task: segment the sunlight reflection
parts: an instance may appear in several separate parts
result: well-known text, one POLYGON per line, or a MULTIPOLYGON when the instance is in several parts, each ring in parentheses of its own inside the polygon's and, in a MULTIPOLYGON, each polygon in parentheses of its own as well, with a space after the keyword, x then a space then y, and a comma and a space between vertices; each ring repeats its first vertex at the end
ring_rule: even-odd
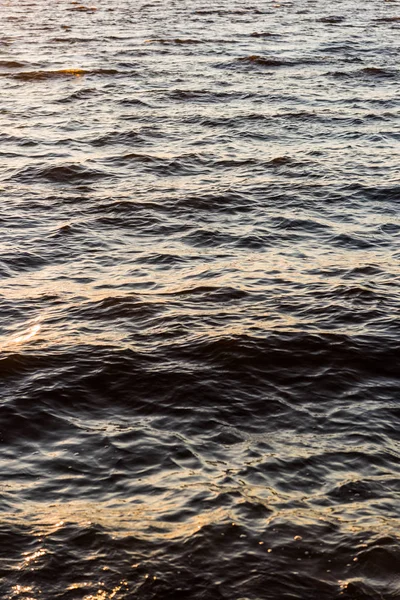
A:
MULTIPOLYGON (((119 585, 115 586, 111 591, 102 590, 100 589, 95 595, 91 594, 87 596, 84 596, 83 600, 112 600, 123 588, 126 589, 128 585, 128 581, 121 581, 119 585)), ((99 586, 104 585, 103 583, 99 583, 99 586)))
POLYGON ((19 568, 22 569, 27 566, 31 566, 31 565, 36 563, 39 559, 45 555, 46 555, 46 551, 44 549, 40 549, 36 551, 30 554, 31 553, 25 553, 24 556, 24 564, 19 568))
POLYGON ((22 334, 17 337, 12 339, 12 342, 17 343, 17 344, 24 343, 30 340, 41 330, 41 326, 40 323, 36 323, 23 332, 22 334))
POLYGON ((31 586, 16 585, 12 587, 12 589, 15 595, 21 594, 25 594, 32 591, 33 590, 32 586, 31 586))
MULTIPOLYGON (((161 539, 170 540, 185 539, 194 535, 203 528, 215 523, 220 523, 229 518, 229 511, 220 507, 193 515, 188 519, 172 525, 168 517, 173 510, 174 502, 159 503, 157 507, 139 506, 132 507, 124 506, 118 507, 100 506, 96 503, 88 501, 74 501, 55 505, 48 505, 47 518, 44 523, 41 514, 37 507, 32 506, 32 511, 27 511, 24 517, 32 523, 36 523, 38 537, 44 537, 62 531, 68 522, 74 522, 78 528, 87 529, 99 526, 113 533, 114 536, 124 536, 128 532, 149 540, 161 539), (96 519, 92 520, 95 514, 96 519)), ((32 554, 27 553, 24 557, 25 564, 36 560, 45 554, 45 550, 40 549, 32 554)))

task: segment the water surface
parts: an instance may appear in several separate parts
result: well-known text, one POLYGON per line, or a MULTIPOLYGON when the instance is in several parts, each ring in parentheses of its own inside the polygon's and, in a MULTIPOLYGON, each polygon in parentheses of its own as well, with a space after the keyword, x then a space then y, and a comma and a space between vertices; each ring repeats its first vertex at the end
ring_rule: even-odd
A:
POLYGON ((0 593, 9 600, 333 600, 391 599, 400 597, 399 482, 400 219, 399 3, 307 0, 293 2, 105 0, 96 3, 9 0, 0 6, 1 297, 0 424, 1 444, 0 593))

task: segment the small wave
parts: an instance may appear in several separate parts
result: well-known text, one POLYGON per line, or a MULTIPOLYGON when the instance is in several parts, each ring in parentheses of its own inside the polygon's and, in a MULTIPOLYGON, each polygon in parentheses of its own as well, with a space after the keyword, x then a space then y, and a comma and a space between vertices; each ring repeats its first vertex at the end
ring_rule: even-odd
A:
POLYGON ((155 39, 146 40, 146 43, 157 43, 165 45, 194 45, 203 44, 205 41, 191 38, 157 38, 155 39))
POLYGON ((179 210, 191 210, 213 212, 227 212, 231 213, 238 212, 245 212, 254 208, 254 203, 246 195, 232 190, 229 190, 224 193, 219 194, 215 193, 192 195, 185 195, 180 199, 175 201, 170 209, 176 208, 179 210))
POLYGON ((151 265, 174 266, 187 263, 187 258, 184 256, 174 254, 166 253, 153 253, 143 257, 143 263, 151 265))
POLYGON ((395 23, 400 22, 400 16, 393 16, 391 17, 383 17, 375 19, 374 20, 375 22, 390 23, 395 23))
POLYGON ((378 78, 394 78, 398 77, 398 71, 393 69, 389 69, 380 67, 365 67, 355 71, 335 71, 326 73, 326 75, 337 78, 348 79, 352 79, 365 77, 378 78))
POLYGON ((238 62, 241 63, 260 66, 273 67, 290 66, 294 64, 289 61, 281 59, 270 57, 266 57, 258 55, 252 55, 244 57, 238 59, 238 62))
POLYGON ((250 34, 250 37, 261 38, 278 38, 282 37, 282 35, 277 33, 269 32, 254 32, 250 34))
POLYGON ((370 345, 370 340, 368 336, 356 338, 338 334, 311 335, 300 333, 270 335, 264 340, 244 335, 204 340, 185 350, 191 358, 221 366, 231 372, 255 371, 259 373, 273 373, 276 378, 290 381, 295 374, 299 375, 309 369, 309 376, 313 378, 312 372, 320 377, 329 372, 334 377, 343 369, 343 377, 348 377, 348 369, 357 374, 366 373, 370 375, 396 375, 398 365, 392 362, 392 353, 399 349, 399 344, 394 339, 391 344, 389 337, 381 344, 370 345))
POLYGON ((366 249, 373 248, 376 244, 376 240, 371 240, 366 237, 359 237, 359 236, 342 233, 334 236, 330 239, 330 243, 337 246, 342 247, 346 247, 354 249, 366 249))
POLYGON ((157 176, 202 173, 207 169, 211 168, 210 160, 206 157, 199 154, 186 154, 175 157, 154 156, 149 154, 132 152, 112 157, 106 161, 114 165, 120 165, 139 164, 145 169, 154 172, 157 176))
POLYGON ((360 72, 366 75, 374 77, 384 77, 384 78, 388 77, 392 78, 398 76, 398 71, 387 69, 386 69, 379 67, 364 67, 360 72))
POLYGON ((232 101, 245 96, 245 94, 238 92, 228 92, 216 90, 199 89, 175 89, 168 93, 168 98, 182 101, 193 100, 201 102, 223 102, 232 101))
POLYGON ((210 118, 211 117, 204 118, 201 116, 192 118, 190 122, 198 123, 204 127, 215 128, 221 127, 229 129, 230 128, 240 127, 242 125, 250 124, 254 122, 267 123, 274 120, 275 117, 273 115, 256 112, 251 112, 249 113, 240 113, 231 117, 225 116, 210 118))
POLYGON ((61 78, 90 76, 105 75, 115 75, 119 73, 119 71, 115 69, 96 69, 88 70, 80 68, 65 68, 67 69, 51 70, 29 71, 23 71, 12 75, 12 78, 23 81, 38 81, 61 78))
POLYGON ((332 16, 328 16, 317 19, 318 22, 330 24, 338 24, 344 22, 346 18, 344 16, 338 15, 334 15, 332 16))
POLYGON ((288 156, 279 156, 270 160, 268 164, 272 166, 283 166, 291 164, 295 164, 294 160, 288 156))
POLYGON ((79 231, 79 227, 78 229, 75 225, 70 224, 66 224, 57 228, 55 232, 52 233, 50 237, 55 239, 60 238, 68 237, 69 236, 74 235, 77 230, 79 231))
MULTIPOLYGON (((299 110, 297 111, 292 111, 288 112, 286 111, 278 113, 275 117, 291 120, 297 121, 298 120, 302 122, 323 120, 323 117, 314 111, 299 110)), ((327 116, 326 119, 330 120, 332 116, 327 116)))
POLYGON ((293 60, 275 57, 270 57, 258 55, 250 55, 248 56, 240 57, 233 61, 222 63, 216 65, 217 68, 237 68, 245 66, 255 67, 270 68, 291 67, 306 64, 311 64, 311 60, 293 61, 293 60))
POLYGON ((228 246, 234 243, 236 238, 228 233, 224 233, 214 229, 200 227, 194 229, 187 234, 182 236, 182 241, 186 244, 195 248, 212 248, 228 246))
POLYGON ((38 140, 34 140, 24 137, 22 137, 10 134, 2 133, 4 134, 0 134, 0 142, 3 143, 9 143, 16 144, 20 146, 35 146, 39 145, 40 142, 38 140))
POLYGON ((36 182, 41 180, 45 180, 58 183, 75 183, 95 180, 106 176, 105 172, 84 167, 82 165, 72 164, 67 165, 39 166, 32 166, 26 167, 18 171, 12 178, 19 181, 30 182, 36 182))
POLYGON ((83 318, 90 320, 105 319, 111 319, 115 320, 124 319, 147 319, 158 314, 163 307, 154 302, 144 301, 141 297, 129 296, 110 296, 96 302, 79 303, 79 305, 71 308, 71 316, 76 314, 80 319, 83 318))
POLYGON ((194 11, 194 14, 197 15, 206 15, 204 16, 213 15, 219 15, 221 11, 218 9, 211 9, 206 8, 202 9, 198 9, 194 11))
POLYGON ((220 8, 214 8, 216 9, 208 8, 198 9, 194 11, 194 15, 207 16, 217 16, 221 17, 225 16, 234 15, 242 16, 247 14, 247 11, 243 9, 237 9, 227 10, 220 8))
POLYGON ((334 41, 330 40, 329 42, 324 42, 320 44, 318 48, 318 52, 324 52, 335 53, 347 56, 351 53, 355 54, 361 51, 360 45, 353 41, 334 41))
POLYGON ((14 60, 0 60, 0 67, 11 69, 22 68, 26 66, 26 63, 14 60))
POLYGON ((314 234, 319 231, 324 231, 329 230, 329 226, 312 219, 288 218, 281 217, 277 218, 273 218, 271 221, 271 225, 279 229, 288 230, 301 230, 310 232, 310 234, 314 234))
POLYGON ((400 185, 380 185, 370 186, 359 183, 354 183, 342 187, 342 191, 353 198, 358 198, 364 201, 369 200, 367 201, 400 202, 400 185))
POLYGON ((173 292, 169 292, 161 295, 166 295, 176 297, 184 297, 186 301, 197 303, 209 302, 214 304, 216 302, 233 302, 250 296, 250 294, 244 290, 231 287, 203 286, 198 286, 186 289, 180 289, 173 292))
MULTIPOLYGON (((67 36, 64 36, 60 37, 55 37, 50 40, 53 43, 77 44, 83 43, 86 44, 92 43, 96 43, 99 41, 98 38, 89 38, 79 37, 67 36)), ((70 29, 66 29, 66 31, 70 31, 70 29)))
POLYGON ((123 99, 118 101, 119 104, 123 106, 147 107, 151 107, 151 105, 144 101, 140 99, 136 98, 125 98, 123 99))
POLYGON ((116 165, 124 165, 137 163, 142 165, 147 169, 161 176, 166 175, 170 175, 204 173, 211 171, 215 169, 228 170, 249 169, 253 167, 257 169, 276 169, 286 167, 294 168, 306 166, 310 164, 309 162, 295 160, 288 156, 278 156, 268 160, 262 160, 252 156, 244 158, 217 158, 212 155, 189 153, 174 157, 166 157, 134 152, 124 154, 112 157, 106 161, 116 165))
POLYGON ((97 7, 93 6, 78 5, 68 8, 67 10, 71 11, 84 12, 89 13, 93 13, 97 11, 97 7))
POLYGON ((125 154, 112 157, 106 160, 110 162, 117 164, 124 164, 137 163, 145 165, 149 165, 153 164, 156 166, 159 164, 164 162, 164 159, 154 156, 147 154, 134 152, 130 152, 125 154))
POLYGON ((98 94, 98 90, 97 90, 93 88, 85 88, 72 93, 65 97, 58 100, 57 102, 60 103, 67 103, 72 102, 78 100, 86 100, 95 96, 98 94))
POLYGON ((42 268, 48 262, 41 256, 34 253, 24 251, 26 252, 10 253, 3 252, 0 261, 0 271, 3 276, 12 276, 16 273, 22 272, 26 272, 42 268))
POLYGON ((387 483, 386 485, 382 482, 377 481, 359 480, 350 480, 352 481, 342 483, 336 486, 333 490, 328 493, 329 497, 339 503, 348 502, 359 502, 386 496, 387 492, 387 483))
POLYGON ((138 131, 134 130, 128 131, 113 131, 100 136, 93 139, 89 141, 90 145, 98 147, 104 147, 109 145, 124 144, 128 144, 141 145, 146 141, 142 134, 138 131))

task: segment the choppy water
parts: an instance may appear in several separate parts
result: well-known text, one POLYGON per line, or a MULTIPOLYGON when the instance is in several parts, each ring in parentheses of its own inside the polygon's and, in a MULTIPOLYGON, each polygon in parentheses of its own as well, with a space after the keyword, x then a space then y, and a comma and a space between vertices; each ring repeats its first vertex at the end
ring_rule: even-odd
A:
POLYGON ((400 144, 400 3, 305 0, 293 2, 106 0, 93 3, 8 0, 0 6, 1 274, 1 437, 0 597, 25 600, 228 600, 337 599, 352 600, 400 598, 399 361, 400 339, 400 184, 399 180, 400 144))

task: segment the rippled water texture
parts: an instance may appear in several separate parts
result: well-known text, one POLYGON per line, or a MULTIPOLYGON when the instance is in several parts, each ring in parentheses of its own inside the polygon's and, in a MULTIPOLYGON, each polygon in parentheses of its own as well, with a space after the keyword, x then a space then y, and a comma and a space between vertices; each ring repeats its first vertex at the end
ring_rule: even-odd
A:
POLYGON ((1 454, 0 597, 10 600, 371 600, 400 598, 399 360, 400 156, 400 3, 378 0, 229 1, 78 0, 2 0, 0 8, 1 295, 0 426, 1 454))

